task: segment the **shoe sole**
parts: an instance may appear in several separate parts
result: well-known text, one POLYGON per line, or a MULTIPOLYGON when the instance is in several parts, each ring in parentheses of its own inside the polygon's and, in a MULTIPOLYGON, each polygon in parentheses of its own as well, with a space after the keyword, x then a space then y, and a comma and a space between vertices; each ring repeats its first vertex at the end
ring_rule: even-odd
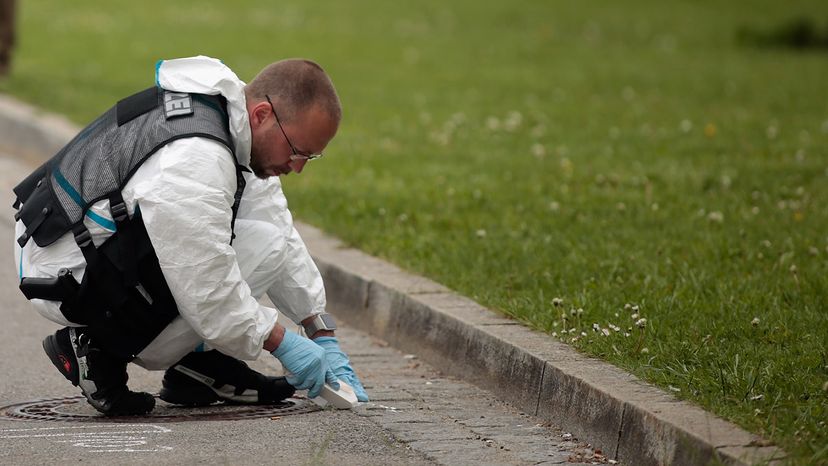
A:
POLYGON ((293 395, 292 393, 278 400, 259 400, 257 395, 251 395, 245 396, 239 395, 221 396, 212 389, 208 387, 196 389, 191 389, 171 388, 163 387, 159 393, 159 398, 167 403, 189 407, 201 407, 208 406, 214 403, 221 402, 234 405, 267 405, 279 403, 293 395))

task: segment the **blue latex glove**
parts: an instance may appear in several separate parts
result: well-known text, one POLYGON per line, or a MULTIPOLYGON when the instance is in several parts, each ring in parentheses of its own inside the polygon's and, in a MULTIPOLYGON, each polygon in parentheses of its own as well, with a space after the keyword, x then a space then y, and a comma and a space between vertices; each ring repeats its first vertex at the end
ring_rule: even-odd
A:
POLYGON ((340 386, 335 375, 329 367, 325 351, 311 341, 297 334, 286 329, 283 340, 271 354, 280 360, 288 373, 286 376, 288 383, 301 390, 307 389, 309 398, 318 397, 323 386, 326 382, 337 391, 340 386))
POLYGON ((340 348, 338 341, 336 337, 324 336, 312 340, 324 349, 326 358, 329 366, 336 376, 338 378, 344 381, 353 388, 358 400, 362 402, 369 401, 366 391, 350 365, 350 362, 347 356, 340 348))

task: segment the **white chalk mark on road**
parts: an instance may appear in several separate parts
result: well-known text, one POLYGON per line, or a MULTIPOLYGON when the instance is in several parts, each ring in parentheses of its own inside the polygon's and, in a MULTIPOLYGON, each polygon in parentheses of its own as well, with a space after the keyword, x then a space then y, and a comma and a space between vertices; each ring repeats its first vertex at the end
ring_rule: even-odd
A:
POLYGON ((0 439, 23 439, 44 438, 59 443, 70 444, 75 447, 88 449, 92 452, 104 453, 109 452, 125 452, 130 453, 171 451, 173 447, 154 444, 154 440, 148 436, 170 433, 171 429, 157 425, 141 424, 125 424, 109 425, 99 425, 52 427, 16 429, 0 429, 0 439))

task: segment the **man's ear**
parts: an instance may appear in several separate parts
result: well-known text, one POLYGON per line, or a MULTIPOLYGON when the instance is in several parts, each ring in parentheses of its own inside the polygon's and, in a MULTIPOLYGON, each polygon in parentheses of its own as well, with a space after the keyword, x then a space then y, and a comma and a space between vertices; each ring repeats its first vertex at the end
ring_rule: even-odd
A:
POLYGON ((270 104, 266 102, 259 102, 252 107, 249 111, 249 115, 250 123, 252 129, 257 129, 263 124, 272 116, 270 108, 270 104))

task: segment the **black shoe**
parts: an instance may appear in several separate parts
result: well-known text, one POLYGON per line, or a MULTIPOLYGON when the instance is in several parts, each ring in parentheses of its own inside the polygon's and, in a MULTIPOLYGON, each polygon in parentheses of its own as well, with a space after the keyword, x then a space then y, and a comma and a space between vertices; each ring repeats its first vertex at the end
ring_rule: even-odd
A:
POLYGON ((204 352, 195 352, 189 354, 165 372, 159 397, 167 403, 190 406, 205 406, 218 401, 243 404, 271 404, 279 402, 293 395, 296 390, 282 377, 266 376, 248 367, 246 363, 214 350, 204 352))
POLYGON ((139 415, 149 412, 154 408, 155 402, 154 397, 147 393, 130 391, 126 384, 128 377, 126 370, 127 363, 119 360, 94 347, 89 338, 82 329, 66 327, 43 339, 43 348, 52 362, 64 376, 75 386, 79 386, 90 404, 98 411, 108 416, 139 415))

